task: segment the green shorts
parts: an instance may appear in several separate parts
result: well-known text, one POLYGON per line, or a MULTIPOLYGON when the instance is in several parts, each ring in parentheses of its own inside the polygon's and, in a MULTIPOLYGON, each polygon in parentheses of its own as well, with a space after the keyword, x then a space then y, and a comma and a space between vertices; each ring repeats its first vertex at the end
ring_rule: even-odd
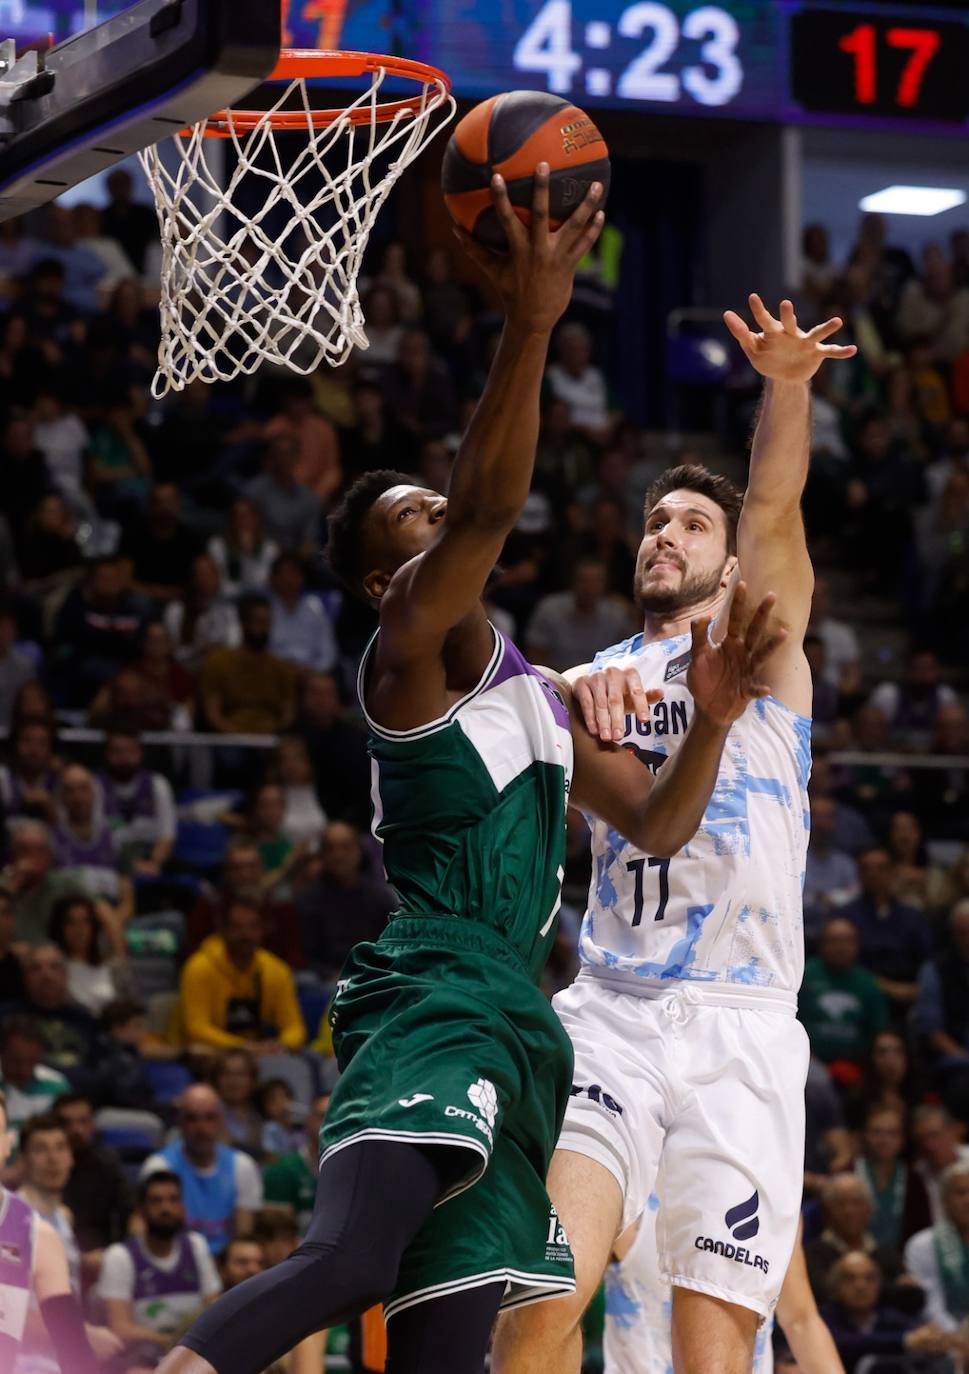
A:
POLYGON ((545 1179, 572 1085, 572 1047, 548 1001, 532 981, 513 947, 485 926, 455 918, 395 918, 377 943, 358 945, 349 958, 332 1011, 334 1044, 341 1072, 321 1136, 322 1159, 364 1138, 460 1148, 468 1165, 439 1204, 404 1255, 395 1293, 386 1302, 386 1314, 443 1294, 504 1278, 506 1307, 575 1290, 571 1251, 546 1192, 545 1179))

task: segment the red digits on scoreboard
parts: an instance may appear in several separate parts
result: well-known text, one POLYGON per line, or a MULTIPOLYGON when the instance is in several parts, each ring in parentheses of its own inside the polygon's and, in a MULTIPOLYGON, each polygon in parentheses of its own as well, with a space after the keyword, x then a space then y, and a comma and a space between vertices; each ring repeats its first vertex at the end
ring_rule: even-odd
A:
MULTIPOLYGON (((916 107, 926 70, 940 47, 940 35, 936 30, 894 27, 886 31, 885 40, 888 46, 897 49, 911 49, 911 55, 904 66, 894 98, 897 105, 908 108, 916 107)), ((854 58, 855 98, 859 104, 875 104, 877 99, 877 49, 878 31, 874 24, 861 24, 839 40, 839 48, 854 58)))

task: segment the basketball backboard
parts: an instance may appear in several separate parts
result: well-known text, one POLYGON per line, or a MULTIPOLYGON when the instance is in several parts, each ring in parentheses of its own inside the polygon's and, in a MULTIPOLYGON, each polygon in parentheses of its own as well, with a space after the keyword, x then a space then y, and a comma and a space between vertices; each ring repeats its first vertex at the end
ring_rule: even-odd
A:
POLYGON ((97 13, 91 0, 48 0, 44 6, 29 0, 0 0, 0 79, 0 221, 47 202, 71 186, 221 108, 240 101, 272 71, 280 54, 282 22, 279 4, 263 0, 100 0, 109 15, 89 28, 85 22, 97 13), (46 15, 50 35, 70 29, 70 36, 46 49, 39 29, 46 15))

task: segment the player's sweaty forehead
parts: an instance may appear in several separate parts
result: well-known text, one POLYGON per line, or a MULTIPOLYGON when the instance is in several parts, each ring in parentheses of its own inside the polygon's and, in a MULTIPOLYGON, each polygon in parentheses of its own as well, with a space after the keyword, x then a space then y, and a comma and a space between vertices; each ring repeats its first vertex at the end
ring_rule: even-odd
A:
POLYGON ((694 490, 684 489, 671 492, 664 496, 646 515, 646 525, 658 515, 664 515, 669 519, 676 519, 687 524, 691 518, 698 516, 715 528, 725 522, 725 516, 721 507, 710 498, 694 490))

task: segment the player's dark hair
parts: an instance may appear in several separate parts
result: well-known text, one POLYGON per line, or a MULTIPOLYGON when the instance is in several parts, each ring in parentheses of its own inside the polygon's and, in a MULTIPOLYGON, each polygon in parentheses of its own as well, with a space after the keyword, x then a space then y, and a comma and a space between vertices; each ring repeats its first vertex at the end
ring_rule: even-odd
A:
POLYGON ((391 469, 379 469, 362 474, 348 490, 337 507, 328 518, 328 540, 326 555, 331 568, 347 587, 359 596, 364 596, 361 580, 369 569, 365 566, 367 549, 366 528, 370 510, 377 499, 385 492, 396 486, 407 484, 410 480, 406 474, 391 469))
POLYGON ((708 498, 723 510, 727 526, 727 552, 732 555, 737 551, 737 529, 743 502, 743 493, 725 476, 713 473, 701 464, 682 464, 669 469, 653 482, 646 492, 644 511, 646 517, 670 493, 677 490, 691 490, 708 498))
POLYGON ((139 1182, 136 1192, 136 1202, 139 1207, 144 1204, 152 1187, 159 1184, 173 1185, 177 1187, 181 1197, 182 1193, 182 1181, 178 1174, 170 1170, 155 1170, 139 1182))

